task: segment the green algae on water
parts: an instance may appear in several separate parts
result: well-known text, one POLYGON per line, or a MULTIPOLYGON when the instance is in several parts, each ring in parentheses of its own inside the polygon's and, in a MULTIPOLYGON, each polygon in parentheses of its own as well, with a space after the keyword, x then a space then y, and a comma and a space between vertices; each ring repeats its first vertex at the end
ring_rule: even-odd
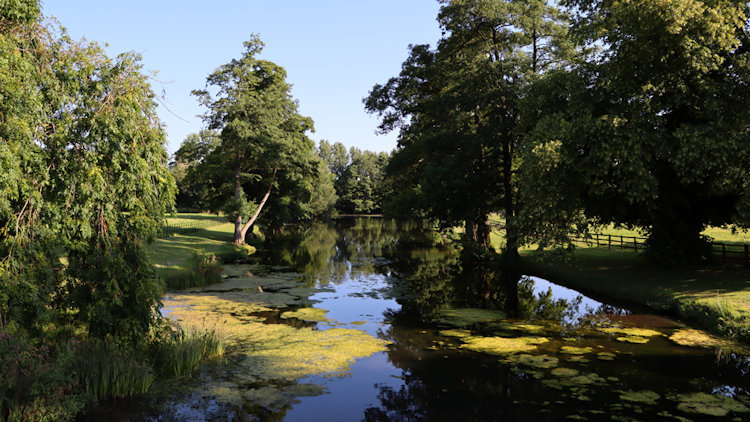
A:
POLYGON ((566 346, 562 346, 560 350, 563 353, 575 355, 579 355, 591 353, 593 352, 593 348, 591 347, 586 347, 566 346))
POLYGON ((659 400, 661 396, 657 393, 652 391, 646 390, 640 391, 620 391, 620 399, 626 401, 645 404, 650 405, 654 405, 659 400))
POLYGON ((658 331, 650 329, 633 327, 629 328, 611 327, 606 327, 604 328, 599 328, 599 330, 606 333, 615 334, 620 334, 626 337, 650 337, 663 336, 664 334, 658 331))
POLYGON ((329 321, 329 319, 325 316, 328 312, 328 310, 315 308, 301 308, 295 311, 288 311, 281 314, 280 316, 282 319, 286 319, 295 318, 303 321, 312 322, 320 322, 329 321))
POLYGON ((729 397, 721 396, 716 396, 705 393, 694 393, 690 394, 681 394, 669 398, 679 402, 676 408, 686 413, 707 415, 719 417, 727 416, 730 412, 743 413, 749 413, 750 409, 740 402, 729 397))
POLYGON ((553 356, 541 355, 520 354, 518 355, 513 355, 507 359, 507 362, 514 363, 533 368, 545 369, 557 367, 559 363, 559 359, 553 356))
POLYGON ((479 323, 497 321, 507 318, 506 314, 500 311, 474 308, 449 308, 447 309, 442 309, 438 311, 434 321, 440 324, 458 327, 464 327, 479 323))
POLYGON ((538 345, 548 342, 549 340, 543 337, 518 337, 514 338, 496 337, 487 337, 472 336, 461 338, 465 343, 459 347, 478 352, 496 355, 504 355, 531 351, 536 349, 538 345))
POLYGON ((650 341, 648 337, 635 336, 627 335, 629 336, 617 337, 616 340, 622 342, 626 342, 636 344, 644 344, 649 342, 650 341))
POLYGON ((449 330, 443 330, 439 331, 439 334, 443 336, 450 337, 462 338, 469 337, 473 334, 468 330, 455 329, 451 329, 449 330))
POLYGON ((552 370, 550 373, 555 376, 560 377, 573 377, 578 375, 579 371, 575 369, 562 367, 560 367, 552 370))

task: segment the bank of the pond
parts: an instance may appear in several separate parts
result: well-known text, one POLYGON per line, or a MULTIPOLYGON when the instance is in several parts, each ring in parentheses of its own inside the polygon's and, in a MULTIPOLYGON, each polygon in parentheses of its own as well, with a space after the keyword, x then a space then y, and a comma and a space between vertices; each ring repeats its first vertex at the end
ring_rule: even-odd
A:
POLYGON ((215 256, 224 261, 233 261, 240 260, 255 252, 255 247, 249 246, 239 247, 231 243, 234 230, 234 223, 224 223, 209 227, 187 234, 176 234, 168 237, 156 239, 149 249, 149 254, 160 277, 167 282, 168 286, 177 278, 188 276, 193 266, 196 254, 205 254, 209 256, 215 256))
POLYGON ((524 265, 528 273, 546 278, 583 292, 641 305, 659 313, 674 315, 692 324, 721 335, 750 342, 750 271, 742 268, 725 266, 685 266, 674 268, 657 266, 641 255, 630 251, 611 250, 600 248, 580 248, 575 251, 574 258, 570 264, 557 263, 553 264, 543 262, 530 253, 524 253, 524 265))

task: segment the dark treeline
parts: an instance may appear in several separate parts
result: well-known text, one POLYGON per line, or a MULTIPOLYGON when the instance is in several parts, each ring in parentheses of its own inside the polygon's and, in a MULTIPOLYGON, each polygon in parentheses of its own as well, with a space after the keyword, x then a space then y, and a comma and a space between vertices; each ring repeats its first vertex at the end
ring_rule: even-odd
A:
POLYGON ((750 91, 750 55, 748 33, 748 4, 741 1, 670 1, 538 0, 443 0, 438 19, 444 34, 435 46, 414 45, 398 76, 375 86, 364 101, 367 111, 380 115, 382 132, 399 131, 399 145, 385 173, 394 191, 385 208, 429 219, 445 227, 464 225, 468 239, 486 249, 489 241, 488 214, 499 213, 506 219, 506 257, 516 256, 519 245, 535 242, 543 248, 561 246, 570 248, 569 233, 584 234, 591 225, 614 223, 643 228, 648 234, 647 253, 664 261, 684 261, 710 255, 710 247, 700 234, 707 225, 750 226, 750 91))

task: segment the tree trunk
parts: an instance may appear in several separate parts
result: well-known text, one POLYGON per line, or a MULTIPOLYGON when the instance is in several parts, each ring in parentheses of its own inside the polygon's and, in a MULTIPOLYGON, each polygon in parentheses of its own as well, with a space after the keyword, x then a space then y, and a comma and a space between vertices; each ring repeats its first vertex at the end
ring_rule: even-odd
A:
POLYGON ((518 249, 518 236, 515 219, 515 204, 513 192, 512 173, 512 142, 509 138, 503 141, 503 179, 505 223, 506 239, 506 247, 504 253, 507 260, 514 261, 519 258, 518 249))
MULTIPOLYGON (((233 243, 239 245, 244 244, 244 235, 242 232, 242 215, 238 214, 235 219, 235 225, 233 239, 233 243)), ((235 185, 234 198, 237 203, 240 200, 242 191, 240 175, 241 171, 239 164, 235 170, 235 185)))
MULTIPOLYGON (((277 171, 277 168, 274 168, 269 186, 256 211, 251 217, 245 224, 241 226, 240 231, 240 239, 237 239, 237 234, 235 228, 235 239, 234 244, 241 245, 245 243, 245 238, 248 231, 254 224, 261 212, 268 199, 270 196, 277 171)), ((235 223, 235 227, 237 228, 237 223, 235 223)))

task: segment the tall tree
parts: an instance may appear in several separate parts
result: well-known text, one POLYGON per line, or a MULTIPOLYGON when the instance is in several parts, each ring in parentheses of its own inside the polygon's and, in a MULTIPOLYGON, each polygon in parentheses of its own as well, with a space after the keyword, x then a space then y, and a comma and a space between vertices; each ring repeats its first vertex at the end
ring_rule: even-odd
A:
POLYGON ((337 207, 341 212, 363 214, 381 212, 383 196, 383 173, 389 157, 384 151, 378 154, 367 150, 363 151, 352 146, 349 153, 350 162, 336 182, 336 186, 339 197, 337 207))
POLYGON ((207 87, 215 87, 216 97, 207 90, 197 90, 193 92, 209 111, 204 118, 210 129, 220 131, 220 143, 203 164, 205 175, 209 176, 214 196, 210 204, 213 209, 225 211, 235 223, 234 244, 244 244, 247 232, 254 224, 265 207, 275 208, 265 221, 273 228, 288 220, 304 214, 303 205, 309 200, 312 180, 318 170, 313 154, 314 143, 306 136, 306 132, 313 129, 312 119, 299 115, 297 102, 291 97, 289 84, 285 81, 286 73, 283 68, 269 61, 257 58, 264 45, 255 35, 250 40, 244 43, 245 51, 241 57, 221 66, 207 77, 207 87))
POLYGON ((160 289, 152 265, 145 253, 145 245, 160 229, 165 211, 172 207, 174 182, 168 171, 163 131, 157 117, 154 95, 136 54, 128 53, 111 60, 96 44, 72 42, 65 32, 42 20, 36 0, 0 3, 0 103, 0 213, 0 329, 9 323, 28 328, 39 327, 51 318, 72 317, 87 325, 91 335, 111 335, 130 342, 142 341, 158 316, 160 289))
POLYGON ((518 127, 518 104, 526 84, 548 69, 564 65, 570 46, 565 37, 565 16, 547 1, 453 0, 444 2, 438 18, 445 35, 434 52, 427 46, 412 46, 411 55, 403 65, 401 74, 383 86, 376 85, 365 102, 368 111, 378 113, 382 119, 380 129, 386 132, 400 127, 399 147, 389 167, 395 194, 393 202, 408 206, 413 213, 437 220, 445 227, 464 222, 468 237, 486 249, 489 245, 488 213, 501 211, 505 214, 507 231, 506 254, 516 257, 519 237, 515 220, 518 202, 515 175, 518 159, 517 149, 522 137, 518 127))
POLYGON ((582 41, 597 49, 583 64, 548 81, 546 90, 540 91, 539 110, 546 114, 536 126, 538 144, 530 151, 553 158, 552 164, 537 168, 530 178, 547 189, 549 218, 568 226, 565 220, 584 212, 586 217, 605 223, 612 222, 644 227, 648 232, 648 253, 666 260, 689 260, 710 254, 710 246, 699 236, 705 226, 731 223, 750 224, 748 205, 750 201, 750 143, 747 136, 750 123, 750 54, 748 48, 747 2, 717 0, 659 1, 573 1, 567 3, 576 12, 575 31, 582 41))

